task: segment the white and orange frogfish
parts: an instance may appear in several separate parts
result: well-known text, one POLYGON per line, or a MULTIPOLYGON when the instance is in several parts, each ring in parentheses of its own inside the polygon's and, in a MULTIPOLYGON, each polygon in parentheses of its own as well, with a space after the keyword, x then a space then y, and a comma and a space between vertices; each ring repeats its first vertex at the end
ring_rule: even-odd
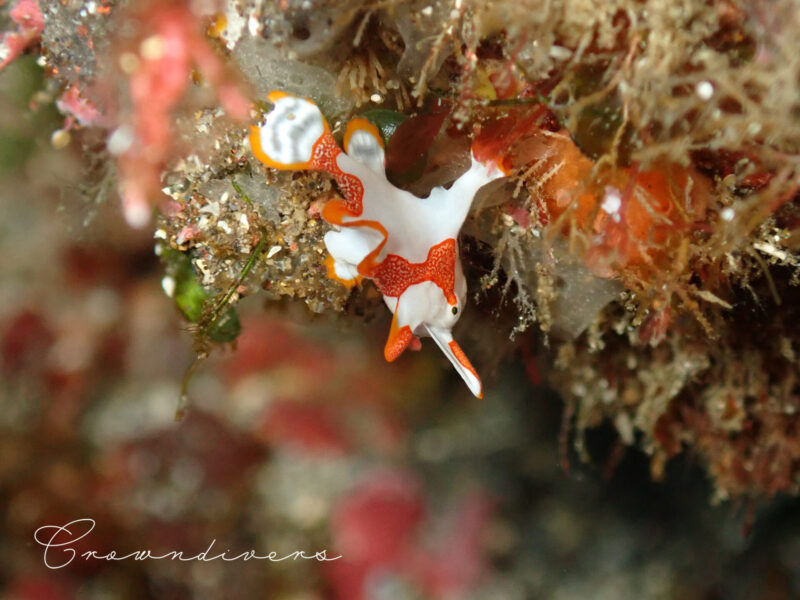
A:
POLYGON ((383 141, 377 128, 365 118, 354 118, 348 123, 344 136, 344 153, 338 146, 322 113, 312 101, 275 90, 266 97, 275 106, 260 125, 251 127, 250 142, 254 155, 267 166, 287 170, 322 170, 333 176, 344 197, 327 203, 320 214, 334 228, 323 237, 329 255, 326 261, 329 276, 349 287, 366 277, 373 280, 394 316, 384 351, 386 361, 393 361, 408 347, 419 349, 421 337, 431 337, 448 358, 475 396, 482 397, 482 383, 476 371, 450 332, 463 311, 467 286, 460 262, 457 237, 478 188, 505 174, 495 163, 484 165, 472 157, 471 167, 448 188, 435 187, 427 198, 420 198, 391 184, 385 176, 383 141))

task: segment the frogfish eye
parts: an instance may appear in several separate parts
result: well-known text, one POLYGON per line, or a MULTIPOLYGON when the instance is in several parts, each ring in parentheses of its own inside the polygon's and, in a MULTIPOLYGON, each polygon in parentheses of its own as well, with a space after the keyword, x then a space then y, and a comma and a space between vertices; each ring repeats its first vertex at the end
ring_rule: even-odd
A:
POLYGON ((453 315, 457 315, 458 311, 458 308, 455 306, 453 306, 451 310, 451 311, 453 315))

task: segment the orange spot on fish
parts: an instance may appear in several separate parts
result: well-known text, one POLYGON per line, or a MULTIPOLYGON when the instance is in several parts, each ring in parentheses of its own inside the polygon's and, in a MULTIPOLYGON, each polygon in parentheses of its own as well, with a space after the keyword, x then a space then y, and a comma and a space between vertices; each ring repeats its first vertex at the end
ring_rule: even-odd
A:
POLYGON ((372 275, 382 294, 398 298, 409 286, 426 281, 431 281, 441 288, 449 304, 454 305, 458 302, 454 291, 455 281, 456 242, 452 237, 430 248, 426 261, 419 263, 412 263, 403 257, 392 254, 386 256, 372 275))
MULTIPOLYGON (((473 374, 479 381, 480 379, 476 371, 467 357, 461 348, 455 340, 449 342, 449 347, 460 364, 473 374)), ((477 396, 479 398, 483 398, 482 386, 480 392, 477 396)))
POLYGON ((409 326, 398 327, 396 311, 393 317, 389 335, 384 350, 384 354, 385 358, 388 362, 392 362, 401 355, 404 350, 408 347, 414 337, 412 332, 409 326))
POLYGON ((351 138, 354 133, 358 131, 365 131, 374 138, 382 149, 384 146, 382 138, 376 126, 368 120, 364 118, 355 118, 349 121, 344 134, 343 145, 346 153, 348 150, 351 138))

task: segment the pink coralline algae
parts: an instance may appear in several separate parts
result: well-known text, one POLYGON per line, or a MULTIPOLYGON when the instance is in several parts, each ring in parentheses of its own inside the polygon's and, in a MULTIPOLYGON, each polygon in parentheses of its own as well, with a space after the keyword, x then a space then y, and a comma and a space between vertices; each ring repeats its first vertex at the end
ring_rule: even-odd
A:
POLYGON ((422 530, 429 530, 437 518, 426 509, 426 499, 421 484, 412 474, 398 471, 383 471, 372 474, 340 501, 333 514, 331 526, 336 549, 344 558, 330 563, 327 575, 336 597, 345 600, 359 600, 374 597, 385 579, 398 578, 423 593, 422 597, 436 599, 465 597, 479 583, 487 567, 481 544, 494 509, 489 497, 481 492, 465 495, 451 511, 443 528, 437 527, 437 535, 430 537, 423 535, 422 530))
POLYGON ((119 62, 128 66, 130 100, 132 104, 131 115, 120 115, 117 139, 111 137, 110 151, 118 156, 120 175, 120 188, 126 220, 133 226, 142 226, 148 222, 154 197, 158 197, 161 171, 175 152, 173 113, 185 98, 195 68, 214 91, 227 114, 233 119, 242 120, 248 118, 250 106, 249 96, 240 89, 240 84, 209 45, 202 32, 201 21, 185 2, 170 2, 155 7, 149 3, 139 11, 137 45, 127 44, 119 50, 119 62))
POLYGON ((17 25, 16 31, 8 31, 3 34, 0 43, 0 70, 17 58, 24 50, 38 41, 44 28, 44 20, 38 4, 36 0, 19 0, 8 14, 17 25))
POLYGON ((101 110, 97 107, 95 103, 85 97, 78 86, 74 85, 67 88, 61 95, 56 102, 57 107, 66 117, 64 127, 65 130, 70 129, 73 125, 77 124, 81 126, 102 126, 107 124, 107 120, 101 110))

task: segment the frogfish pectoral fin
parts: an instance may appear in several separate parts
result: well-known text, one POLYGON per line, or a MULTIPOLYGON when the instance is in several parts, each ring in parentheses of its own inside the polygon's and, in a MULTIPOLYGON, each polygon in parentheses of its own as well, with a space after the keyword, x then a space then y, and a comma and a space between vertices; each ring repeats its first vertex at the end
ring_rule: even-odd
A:
POLYGON ((482 383, 476 371, 456 341, 453 339, 450 331, 429 326, 426 326, 427 331, 450 361, 464 380, 472 393, 479 398, 483 397, 482 383))
POLYGON ((407 325, 399 327, 396 311, 393 317, 389 335, 384 350, 384 354, 385 358, 388 362, 392 362, 403 353, 403 351, 407 348, 414 338, 414 336, 410 326, 407 325))
POLYGON ((349 289, 360 283, 362 278, 358 273, 355 267, 349 264, 338 261, 330 254, 323 260, 327 270, 327 274, 329 278, 339 282, 349 289))

